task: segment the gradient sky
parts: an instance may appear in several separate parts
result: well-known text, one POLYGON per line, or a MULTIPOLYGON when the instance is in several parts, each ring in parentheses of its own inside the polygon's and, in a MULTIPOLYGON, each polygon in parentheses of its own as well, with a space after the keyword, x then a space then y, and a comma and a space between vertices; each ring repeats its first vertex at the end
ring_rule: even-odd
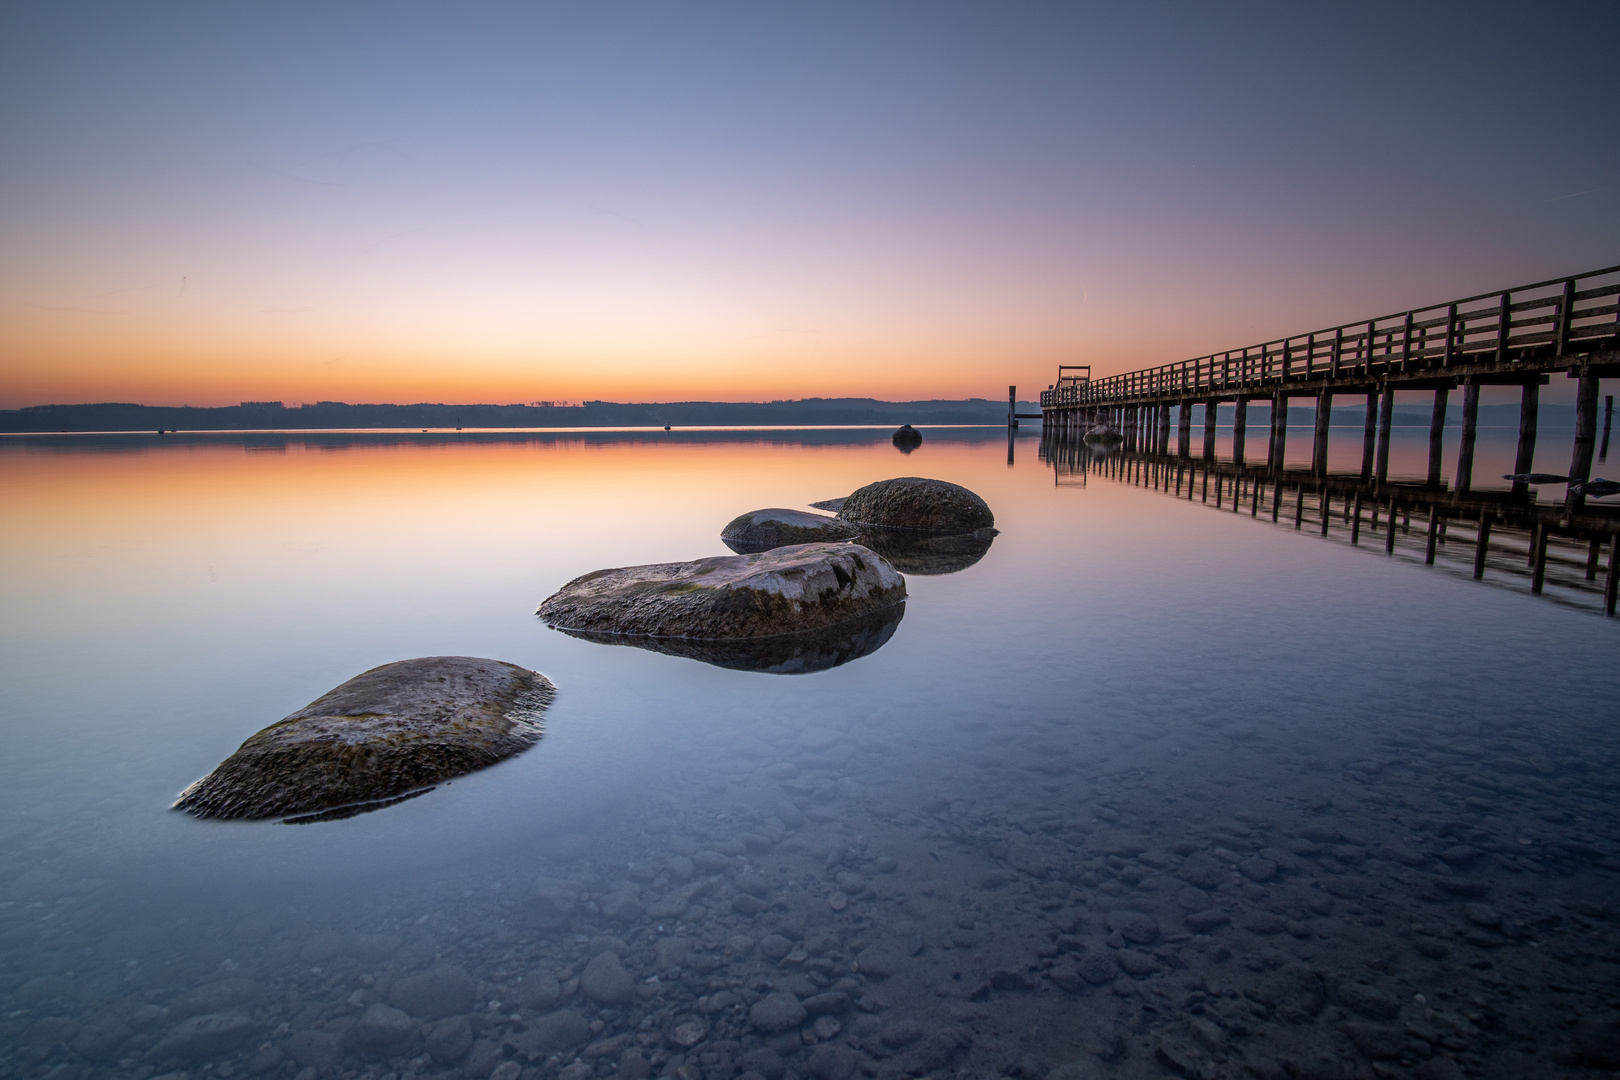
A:
POLYGON ((1091 363, 1106 374, 1620 261, 1620 4, 1598 4, 576 4, 8 4, 0 14, 0 407, 75 401, 224 404, 246 399, 309 401, 754 400, 800 396, 997 397, 1013 382, 1028 396, 1052 381, 1056 363, 1091 363))

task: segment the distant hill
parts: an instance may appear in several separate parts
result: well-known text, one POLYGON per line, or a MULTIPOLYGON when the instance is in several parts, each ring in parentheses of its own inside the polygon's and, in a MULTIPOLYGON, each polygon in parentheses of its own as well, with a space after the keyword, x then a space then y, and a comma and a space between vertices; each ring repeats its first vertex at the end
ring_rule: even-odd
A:
MULTIPOLYGON (((888 402, 867 398, 811 398, 760 403, 700 402, 637 404, 591 401, 578 406, 539 405, 351 404, 330 401, 287 408, 280 402, 250 402, 224 407, 157 406, 117 403, 36 406, 0 411, 0 432, 42 432, 384 428, 474 428, 699 426, 932 425, 1005 424, 1007 403, 983 399, 888 402)), ((1020 402, 1019 412, 1039 412, 1038 405, 1020 402)))

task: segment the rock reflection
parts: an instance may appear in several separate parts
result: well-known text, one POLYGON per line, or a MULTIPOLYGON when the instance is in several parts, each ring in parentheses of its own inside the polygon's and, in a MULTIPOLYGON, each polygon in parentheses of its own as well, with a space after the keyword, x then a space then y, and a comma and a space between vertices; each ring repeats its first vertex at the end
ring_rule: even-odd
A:
POLYGON ((827 670, 871 654, 889 641, 903 617, 906 603, 902 602, 881 611, 809 634, 783 635, 750 639, 700 639, 602 633, 556 628, 571 636, 602 644, 630 646, 664 654, 698 660, 721 668, 783 675, 806 674, 827 670))
POLYGON ((962 534, 932 534, 895 530, 872 529, 862 533, 858 542, 881 555, 902 573, 929 576, 945 575, 966 569, 980 561, 990 548, 998 530, 988 528, 962 534))

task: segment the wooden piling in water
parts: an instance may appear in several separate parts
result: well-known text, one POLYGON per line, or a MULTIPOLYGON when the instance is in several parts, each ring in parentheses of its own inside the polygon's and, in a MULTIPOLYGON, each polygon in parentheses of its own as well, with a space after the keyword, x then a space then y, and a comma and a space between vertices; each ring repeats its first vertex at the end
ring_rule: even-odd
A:
POLYGON ((1601 538, 1591 538, 1589 542, 1588 556, 1585 571, 1585 581, 1595 581, 1601 553, 1602 543, 1601 538))
POLYGON ((1325 486, 1321 489, 1319 506, 1320 524, 1320 532, 1324 537, 1328 534, 1330 522, 1330 495, 1328 490, 1325 486))
POLYGON ((1294 518, 1294 526, 1297 531, 1302 528, 1304 508, 1304 490, 1302 485, 1296 489, 1296 494, 1294 518))
POLYGON ((1470 491, 1475 447, 1480 385, 1471 379, 1464 385, 1462 433, 1454 488, 1460 493, 1470 491))
POLYGON ((1372 475, 1377 430, 1378 396, 1377 390, 1368 392, 1364 422, 1364 430, 1363 451, 1360 477, 1363 482, 1370 480, 1372 475))
POLYGON ((1392 555, 1395 546, 1396 526, 1395 520, 1396 514, 1394 503, 1391 499, 1386 523, 1385 536, 1385 551, 1387 555, 1392 555))
POLYGON ((1235 406, 1233 437, 1233 461, 1235 466, 1240 468, 1244 465, 1247 409, 1248 403, 1248 398, 1240 396, 1237 400, 1235 406))
POLYGON ((1431 418, 1428 470, 1427 482, 1430 487, 1438 487, 1441 481, 1444 428, 1449 391, 1445 389, 1436 389, 1431 418))
MULTIPOLYGON (((1596 434, 1597 402, 1599 383, 1598 376, 1583 367, 1577 381, 1576 418, 1576 430, 1569 475, 1572 485, 1590 480, 1596 434)), ((1585 496, 1571 491, 1566 493, 1566 512, 1571 514, 1581 510, 1585 501, 1585 496)))
POLYGON ((1438 506, 1431 504, 1428 518, 1425 553, 1425 565, 1434 565, 1438 536, 1440 515, 1438 506))
POLYGON ((1362 522, 1362 493, 1358 491, 1354 494, 1351 524, 1351 536, 1350 541, 1353 546, 1358 546, 1362 522))
POLYGON ((1389 458, 1389 449, 1394 399, 1394 388, 1386 379, 1380 395, 1375 470, 1375 480, 1379 485, 1387 482, 1389 458))
MULTIPOLYGON (((1532 470, 1538 424, 1539 400, 1539 377, 1533 376, 1522 388, 1519 433, 1514 470, 1515 475, 1527 474, 1532 470)), ((1516 496, 1528 493, 1528 483, 1514 482, 1511 489, 1516 496)))
POLYGON ((1218 403, 1213 399, 1208 399, 1205 404, 1203 454, 1204 459, 1212 461, 1215 457, 1216 431, 1218 412, 1218 403))
POLYGON ((1532 549, 1532 562, 1533 568, 1532 593, 1540 595, 1543 591, 1545 580, 1548 543, 1548 530, 1544 527, 1539 529, 1535 544, 1532 549))
POLYGON ((1324 389, 1319 394, 1317 399, 1312 454, 1312 470, 1318 476, 1326 476, 1327 467, 1330 421, 1333 393, 1329 390, 1324 389))
POLYGON ((1616 559, 1620 552, 1620 533, 1610 535, 1608 566, 1604 594, 1604 607, 1606 616, 1612 617, 1616 616, 1617 600, 1620 596, 1620 559, 1616 559))

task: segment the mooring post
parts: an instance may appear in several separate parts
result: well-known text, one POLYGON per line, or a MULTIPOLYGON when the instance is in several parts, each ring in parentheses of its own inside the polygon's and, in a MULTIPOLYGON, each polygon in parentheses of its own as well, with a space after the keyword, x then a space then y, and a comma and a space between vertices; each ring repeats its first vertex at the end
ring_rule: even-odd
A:
POLYGON ((1393 499, 1391 499, 1388 515, 1386 522, 1385 553, 1392 556, 1395 545, 1396 527, 1396 508, 1393 499))
POLYGON ((1394 388, 1386 379, 1380 395, 1375 471, 1375 482, 1381 485, 1388 481, 1389 451, 1394 401, 1394 388))
POLYGON ((1602 547, 1601 538, 1592 538, 1589 542, 1589 547, 1585 578, 1588 581, 1595 581, 1602 547))
POLYGON ((1244 463, 1244 457, 1248 398, 1241 396, 1236 399, 1233 432, 1233 461, 1235 466, 1241 468, 1244 463))
POLYGON ((1449 393, 1449 389, 1437 389, 1435 393, 1431 422, 1427 484, 1431 487, 1439 486, 1441 479, 1444 426, 1449 393))
POLYGON ((1434 565, 1439 529, 1439 509, 1437 504, 1431 504, 1429 512, 1426 541, 1425 560, 1425 565, 1434 565))
POLYGON ((1284 471, 1286 456, 1288 397, 1280 390, 1275 393, 1273 400, 1271 449, 1268 462, 1268 466, 1279 474, 1284 471))
POLYGON ((1492 520, 1488 512, 1482 511, 1476 539, 1476 547, 1474 556, 1473 575, 1475 580, 1483 579, 1490 537, 1492 520))
POLYGON ((1362 522, 1362 493, 1358 491, 1354 494, 1351 530, 1351 543, 1354 547, 1359 545, 1359 538, 1362 522))
POLYGON ((1264 481, 1258 476, 1254 478, 1252 485, 1252 498, 1251 517, 1257 518, 1261 500, 1264 481))
POLYGON ((1480 392, 1480 385, 1471 378, 1464 385, 1462 434, 1454 488, 1460 493, 1470 491, 1475 446, 1478 408, 1480 392))
POLYGON ((1304 508, 1304 493, 1303 484, 1296 489, 1295 509, 1294 516, 1294 526, 1297 531, 1302 528, 1304 508))
POLYGON ((1363 452, 1360 477, 1363 482, 1370 481, 1372 474, 1377 426, 1377 407, 1378 393, 1375 389, 1368 392, 1364 422, 1364 433, 1363 452))
MULTIPOLYGON (((1598 386, 1599 378, 1583 365, 1578 376, 1576 407, 1576 429, 1569 476, 1572 485, 1590 480, 1596 432, 1598 386)), ((1572 513, 1581 509, 1585 501, 1584 495, 1571 491, 1566 494, 1566 513, 1572 513)))
POLYGON ((1216 428, 1218 413, 1218 403, 1215 399, 1211 398, 1205 402, 1203 457, 1207 460, 1213 460, 1215 456, 1216 428))
POLYGON ((1168 452, 1169 442, 1170 418, 1171 405, 1167 402, 1162 402, 1159 407, 1159 426, 1157 451, 1161 454, 1168 452))
POLYGON ((1331 514, 1330 509, 1331 505, 1329 492, 1325 485, 1321 490, 1319 506, 1320 522, 1320 533, 1324 536, 1328 535, 1331 514))
POLYGON ((1316 407, 1315 426, 1313 441, 1312 469, 1317 476, 1325 476, 1327 469, 1329 429, 1333 394, 1330 390, 1324 389, 1318 395, 1316 407))
MULTIPOLYGON (((1532 469, 1537 433, 1539 405, 1539 376, 1532 374, 1529 381, 1522 387, 1519 436, 1513 474, 1520 475, 1529 473, 1532 469)), ((1515 481, 1511 488, 1513 495, 1522 496, 1528 492, 1528 483, 1515 481)))
POLYGON ((1007 427, 1012 428, 1017 426, 1016 409, 1016 386, 1009 385, 1009 403, 1007 419, 1007 427))

